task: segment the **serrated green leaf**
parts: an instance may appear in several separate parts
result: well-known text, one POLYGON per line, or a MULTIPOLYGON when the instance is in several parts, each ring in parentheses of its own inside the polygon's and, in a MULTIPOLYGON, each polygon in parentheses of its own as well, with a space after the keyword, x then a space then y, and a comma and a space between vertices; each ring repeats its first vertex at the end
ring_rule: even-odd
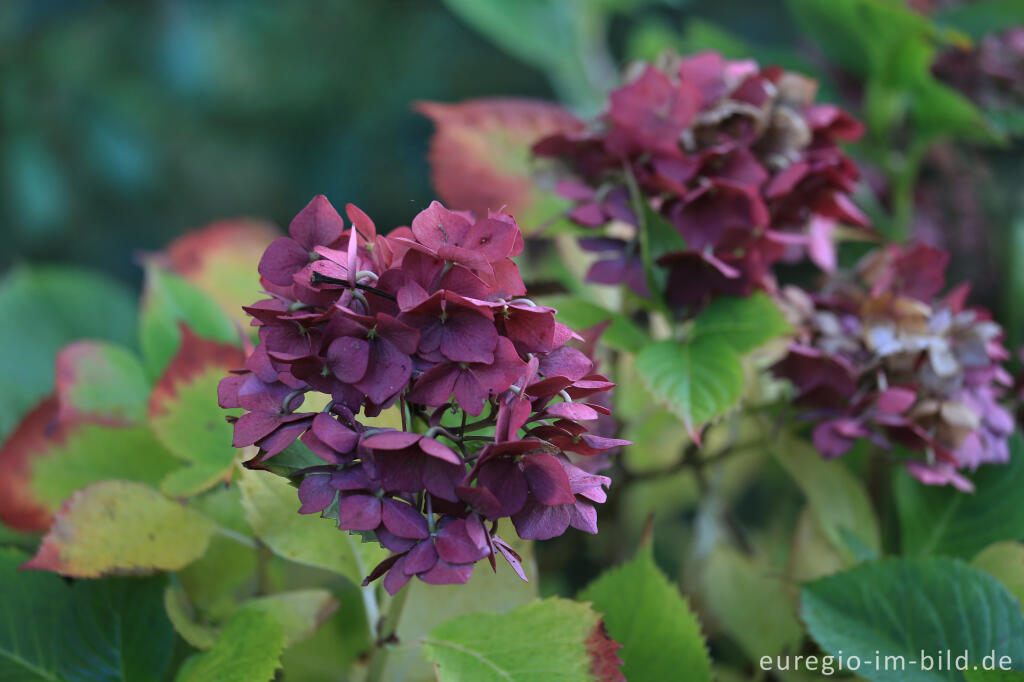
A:
POLYGON ((635 370, 653 395, 680 418, 688 431, 696 435, 704 424, 734 407, 742 395, 743 373, 739 358, 729 346, 706 339, 697 339, 691 342, 662 341, 646 346, 637 354, 635 370))
POLYGON ((461 585, 430 585, 414 579, 402 589, 408 591, 397 633, 399 642, 389 655, 384 676, 388 679, 399 679, 411 682, 427 682, 435 680, 432 668, 423 657, 420 642, 433 628, 454 617, 480 612, 503 613, 538 599, 537 572, 532 543, 513 536, 509 543, 521 556, 523 569, 530 582, 524 582, 500 559, 495 573, 485 564, 478 565, 468 583, 461 585))
POLYGON ((729 345, 738 353, 744 354, 774 339, 792 333, 792 328, 773 301, 764 292, 756 292, 747 298, 722 297, 717 299, 696 317, 691 333, 692 339, 705 339, 729 345))
POLYGON ((719 545, 713 551, 704 570, 704 597, 721 626, 743 649, 752 662, 764 655, 774 656, 784 652, 795 653, 803 632, 795 616, 793 603, 787 593, 788 586, 769 568, 752 557, 745 556, 733 549, 719 545))
POLYGON ((999 655, 1008 655, 1018 667, 1024 660, 1024 617, 1017 602, 1007 590, 992 577, 959 561, 937 558, 923 559, 888 559, 860 565, 848 571, 808 584, 802 592, 802 616, 812 636, 824 650, 835 655, 841 650, 846 657, 859 656, 864 661, 874 661, 877 651, 883 656, 903 656, 908 663, 905 670, 863 665, 857 673, 870 680, 912 682, 962 681, 965 675, 955 670, 924 670, 920 664, 921 652, 935 654, 948 651, 957 656, 968 650, 971 665, 981 665, 982 657, 994 651, 999 655))
POLYGON ((825 460, 809 443, 785 434, 769 446, 776 459, 795 481, 807 499, 813 515, 824 535, 849 565, 855 564, 862 553, 858 544, 877 556, 881 548, 880 528, 869 497, 862 483, 840 462, 825 460))
POLYGON ((557 320, 576 330, 586 329, 610 321, 609 325, 601 337, 601 342, 614 349, 635 353, 649 341, 648 335, 624 315, 610 311, 598 305, 574 296, 556 296, 544 300, 544 305, 548 305, 557 309, 557 320))
POLYGON ((242 469, 239 475, 238 482, 242 495, 242 504, 255 535, 277 554, 289 560, 339 573, 358 585, 369 573, 372 568, 388 554, 377 543, 363 543, 359 537, 346 531, 339 531, 331 521, 312 516, 302 515, 297 512, 299 505, 296 490, 287 480, 268 472, 242 469))
POLYGON ((228 476, 237 453, 232 444, 232 428, 224 416, 240 416, 240 410, 223 410, 218 406, 217 387, 229 370, 243 365, 244 354, 233 346, 200 339, 186 328, 181 346, 154 388, 149 399, 149 422, 155 434, 168 450, 189 465, 170 473, 161 483, 161 490, 174 497, 191 496, 211 487, 228 476))
POLYGON ((216 644, 209 650, 187 660, 176 676, 176 682, 268 682, 274 678, 284 647, 284 635, 281 627, 272 615, 251 611, 239 611, 226 625, 216 644))
POLYGON ((971 562, 972 566, 996 578, 1024 605, 1024 545, 1018 542, 1001 542, 989 546, 978 554, 971 562))
POLYGON ((50 391, 54 383, 54 357, 61 347, 78 338, 102 339, 131 347, 135 345, 136 327, 135 298, 127 287, 103 275, 62 265, 58 266, 18 266, 8 272, 0 282, 0 315, 5 322, 0 327, 0 441, 7 436, 22 416, 50 391))
POLYGON ((60 509, 36 556, 25 566, 76 577, 94 577, 114 573, 142 573, 179 569, 201 556, 205 552, 215 526, 203 516, 163 497, 156 490, 135 482, 109 480, 95 483, 74 493, 60 509))
POLYGON ((161 375, 180 346, 182 335, 179 325, 183 322, 200 337, 226 343, 239 343, 239 333, 219 305, 183 278, 164 269, 154 263, 150 263, 146 266, 144 287, 139 318, 139 344, 148 374, 154 380, 161 375))
POLYGON ((479 613, 455 618, 435 627, 423 641, 424 656, 436 666, 438 678, 441 682, 472 680, 476 682, 504 681, 509 682, 541 682, 545 680, 592 681, 590 660, 586 643, 598 626, 599 616, 588 605, 554 598, 523 606, 503 614, 479 613))
POLYGON ((687 601, 656 566, 651 545, 641 548, 634 560, 604 573, 577 595, 577 601, 591 601, 594 609, 601 614, 610 637, 624 646, 619 655, 623 661, 622 673, 627 679, 644 680, 672 679, 681 671, 687 671, 686 679, 695 682, 711 679, 710 663, 700 626, 687 601))
POLYGON ((1024 485, 1024 440, 1018 432, 1010 440, 1010 462, 1005 465, 984 465, 972 476, 976 489, 973 494, 961 492, 951 487, 926 486, 901 469, 896 473, 894 495, 899 515, 903 552, 910 556, 946 555, 969 559, 985 547, 995 542, 1024 538, 1024 505, 1019 504, 1019 494, 1024 485))

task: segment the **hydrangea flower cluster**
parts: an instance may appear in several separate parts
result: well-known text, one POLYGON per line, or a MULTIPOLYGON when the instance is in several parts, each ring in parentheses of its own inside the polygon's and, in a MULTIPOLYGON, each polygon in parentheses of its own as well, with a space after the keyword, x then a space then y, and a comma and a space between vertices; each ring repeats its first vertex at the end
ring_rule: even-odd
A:
POLYGON ((220 405, 246 410, 234 423, 234 446, 260 448, 249 467, 264 467, 298 440, 323 462, 296 472, 301 514, 319 513, 337 520, 338 529, 371 534, 394 554, 374 569, 366 581, 385 575, 384 587, 393 594, 415 576, 430 584, 466 583, 477 561, 503 555, 522 577, 518 556, 497 534, 498 520, 508 517, 520 538, 540 540, 559 536, 571 526, 589 533, 597 532, 595 504, 604 502, 610 479, 573 465, 566 453, 590 457, 628 443, 598 435, 583 425, 610 411, 598 397, 614 385, 594 371, 592 359, 568 342, 581 338, 555 319, 555 310, 530 301, 513 258, 523 250, 523 239, 513 217, 499 212, 479 220, 434 202, 407 226, 380 236, 368 215, 348 204, 349 227, 322 195, 314 199, 290 224, 290 236, 277 239, 267 248, 258 267, 268 297, 246 308, 261 339, 240 370, 220 382, 220 405), (390 408, 400 412, 403 429, 373 427, 360 422, 360 415, 373 417, 390 408), (302 409, 311 392, 330 397, 323 410, 302 409))
POLYGON ((859 176, 856 165, 839 149, 838 142, 856 140, 862 133, 862 125, 836 106, 815 103, 816 82, 775 67, 761 68, 753 61, 730 61, 713 52, 683 58, 669 54, 657 64, 639 64, 626 84, 611 93, 607 111, 583 131, 553 134, 534 145, 535 155, 564 160, 574 177, 558 183, 558 192, 575 203, 568 216, 580 225, 602 230, 601 236, 582 240, 583 248, 606 254, 589 271, 588 280, 608 284, 625 283, 642 295, 648 295, 637 236, 638 217, 634 214, 640 199, 671 223, 685 242, 686 248, 660 256, 659 263, 669 269, 668 300, 677 305, 699 305, 720 294, 746 295, 756 288, 772 288, 771 266, 779 261, 797 259, 806 254, 826 271, 835 267, 834 233, 841 224, 867 230, 868 220, 849 198, 859 176))
POLYGON ((905 463, 911 474, 928 485, 953 485, 968 492, 974 486, 961 472, 986 463, 1006 463, 1009 457, 1008 440, 1014 429, 1013 417, 997 402, 1012 381, 1001 364, 1009 355, 1001 343, 1002 331, 985 310, 965 306, 968 288, 961 285, 942 297, 948 253, 923 244, 908 246, 893 245, 868 254, 853 273, 836 276, 814 297, 794 288, 785 288, 779 297, 801 332, 773 371, 796 385, 798 403, 809 409, 805 416, 816 421, 812 439, 822 455, 831 458, 845 454, 859 438, 869 438, 885 448, 892 441, 925 456, 905 463))

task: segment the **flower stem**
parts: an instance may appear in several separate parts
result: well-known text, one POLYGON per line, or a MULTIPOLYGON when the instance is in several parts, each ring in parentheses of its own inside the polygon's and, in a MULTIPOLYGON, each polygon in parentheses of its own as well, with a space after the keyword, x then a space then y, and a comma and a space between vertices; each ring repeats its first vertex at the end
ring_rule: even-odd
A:
POLYGON ((390 649, 398 643, 397 632, 399 620, 409 592, 409 586, 406 586, 389 599, 387 610, 380 620, 377 629, 377 636, 371 656, 365 682, 380 682, 385 679, 384 674, 390 649))

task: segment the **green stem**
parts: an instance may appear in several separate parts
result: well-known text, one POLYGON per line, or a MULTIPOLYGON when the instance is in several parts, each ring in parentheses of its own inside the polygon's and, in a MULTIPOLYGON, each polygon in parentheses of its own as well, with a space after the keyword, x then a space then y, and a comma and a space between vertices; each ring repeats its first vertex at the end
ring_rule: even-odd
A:
POLYGON ((381 619, 377 628, 377 636, 371 656, 366 677, 366 682, 380 682, 385 679, 384 674, 390 650, 399 643, 396 635, 401 614, 410 589, 407 585, 391 598, 388 604, 387 610, 381 619))

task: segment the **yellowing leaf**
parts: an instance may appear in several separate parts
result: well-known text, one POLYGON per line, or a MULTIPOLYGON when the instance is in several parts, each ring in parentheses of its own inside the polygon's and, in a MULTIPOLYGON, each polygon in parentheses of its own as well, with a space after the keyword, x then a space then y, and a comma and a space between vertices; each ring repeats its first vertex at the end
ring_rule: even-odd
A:
POLYGON ((170 263, 171 269, 217 303, 225 313, 247 328, 249 319, 241 309, 242 305, 249 305, 261 297, 257 266, 264 250, 281 233, 275 226, 267 222, 249 219, 219 221, 187 233, 170 244, 164 253, 170 263))
POLYGON ((49 526, 52 515, 72 492, 84 486, 104 479, 117 478, 155 484, 175 466, 173 458, 154 438, 147 426, 109 427, 81 421, 62 422, 58 420, 59 408, 57 398, 46 399, 29 413, 0 449, 0 519, 13 528, 26 531, 45 531, 49 526))
POLYGON ((424 640, 424 656, 435 664, 440 682, 451 682, 464 680, 518 682, 551 680, 588 682, 595 679, 590 651, 588 647, 589 640, 600 627, 600 617, 586 604, 555 598, 529 604, 503 614, 475 613, 444 622, 433 630, 424 640))
POLYGON ((56 358, 56 390, 60 404, 59 418, 63 422, 84 417, 107 423, 122 424, 137 424, 145 420, 145 403, 150 391, 150 383, 137 356, 126 348, 102 341, 85 340, 72 343, 62 349, 56 358))
POLYGON ((93 484, 73 494, 58 513, 37 554, 24 567, 55 572, 68 576, 87 578, 110 574, 135 574, 182 568, 205 552, 214 528, 213 524, 200 514, 167 499, 148 486, 128 481, 109 480, 93 484))

